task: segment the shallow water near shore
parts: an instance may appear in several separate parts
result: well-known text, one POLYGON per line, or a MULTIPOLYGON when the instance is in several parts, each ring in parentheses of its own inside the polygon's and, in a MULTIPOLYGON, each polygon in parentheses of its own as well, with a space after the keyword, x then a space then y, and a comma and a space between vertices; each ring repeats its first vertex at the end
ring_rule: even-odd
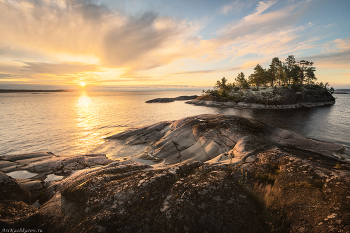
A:
POLYGON ((125 153, 119 151, 120 145, 114 140, 107 140, 103 138, 125 130, 130 127, 137 127, 151 124, 161 121, 176 120, 184 117, 202 114, 223 114, 236 115, 258 120, 271 125, 293 131, 307 137, 329 142, 338 142, 350 149, 350 110, 348 106, 350 95, 335 94, 337 104, 330 106, 295 109, 247 109, 215 108, 185 104, 183 100, 170 103, 145 103, 145 101, 156 98, 175 97, 183 95, 200 95, 201 91, 176 91, 122 92, 88 92, 52 93, 48 94, 42 93, 34 95, 30 93, 0 93, 0 155, 26 153, 36 151, 50 151, 56 154, 104 153, 113 157, 123 157, 125 153))
POLYGON ((27 179, 31 178, 39 174, 35 173, 32 173, 25 170, 21 170, 23 171, 14 171, 7 174, 7 175, 13 177, 11 178, 16 178, 27 179))

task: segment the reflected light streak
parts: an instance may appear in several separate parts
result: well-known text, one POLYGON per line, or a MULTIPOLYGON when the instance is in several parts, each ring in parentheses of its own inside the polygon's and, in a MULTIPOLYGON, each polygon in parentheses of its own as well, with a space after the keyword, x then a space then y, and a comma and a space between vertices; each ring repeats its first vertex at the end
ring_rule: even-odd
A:
POLYGON ((78 129, 79 134, 77 138, 74 143, 80 150, 77 151, 80 153, 89 153, 93 151, 97 147, 104 142, 102 139, 101 135, 97 132, 97 128, 99 124, 98 119, 98 109, 96 109, 90 96, 88 96, 87 91, 83 90, 77 100, 75 108, 76 110, 76 126, 78 129))

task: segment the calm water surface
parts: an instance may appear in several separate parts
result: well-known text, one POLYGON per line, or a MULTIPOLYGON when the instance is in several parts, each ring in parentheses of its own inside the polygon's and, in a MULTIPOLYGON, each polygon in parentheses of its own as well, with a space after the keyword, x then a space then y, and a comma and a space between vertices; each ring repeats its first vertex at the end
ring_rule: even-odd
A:
POLYGON ((201 114, 228 114, 246 117, 258 120, 268 124, 293 131, 307 137, 330 142, 338 142, 350 148, 350 112, 349 107, 350 95, 334 95, 337 99, 335 105, 326 107, 308 108, 289 110, 234 109, 224 108, 213 108, 189 105, 181 101, 169 103, 156 103, 146 104, 145 101, 156 98, 165 97, 176 97, 182 95, 202 94, 200 91, 156 91, 152 92, 88 92, 35 94, 27 93, 0 93, 0 154, 12 154, 39 151, 50 151, 57 154, 106 153, 110 155, 114 153, 114 140, 108 141, 103 138, 132 127, 151 124, 161 121, 178 119, 189 116, 201 114))

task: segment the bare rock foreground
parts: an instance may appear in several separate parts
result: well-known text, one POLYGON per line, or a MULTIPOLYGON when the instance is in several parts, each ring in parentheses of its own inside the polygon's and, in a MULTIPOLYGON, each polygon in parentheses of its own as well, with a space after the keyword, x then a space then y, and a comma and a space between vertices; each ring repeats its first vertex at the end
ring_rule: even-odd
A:
POLYGON ((242 117, 221 115, 200 115, 171 122, 162 122, 149 126, 129 130, 110 137, 109 140, 124 140, 126 146, 147 145, 138 153, 137 159, 156 161, 158 165, 148 165, 132 161, 112 161, 101 155, 89 155, 63 158, 55 155, 48 155, 29 158, 26 164, 19 165, 22 158, 29 154, 1 158, 0 168, 4 173, 0 174, 0 205, 5 207, 0 210, 0 225, 29 224, 46 232, 350 232, 350 166, 348 160, 341 155, 345 148, 341 145, 311 140, 289 131, 280 129, 242 117), (53 181, 43 189, 39 197, 41 205, 37 210, 28 207, 28 195, 34 193, 25 188, 23 180, 13 179, 5 174, 19 169, 37 173, 32 179, 42 180, 52 173, 67 177, 59 181, 53 181), (17 221, 10 213, 15 210, 24 217, 17 221), (35 160, 47 156, 52 156, 44 166, 44 160, 35 160), (25 216, 32 221, 26 221, 25 216), (102 166, 94 167, 97 163, 102 166))

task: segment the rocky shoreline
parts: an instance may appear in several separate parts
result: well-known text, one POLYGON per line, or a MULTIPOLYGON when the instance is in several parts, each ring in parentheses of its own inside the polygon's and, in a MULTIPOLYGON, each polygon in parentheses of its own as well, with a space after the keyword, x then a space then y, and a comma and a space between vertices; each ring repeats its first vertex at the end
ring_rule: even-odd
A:
POLYGON ((181 96, 173 98, 158 98, 146 101, 146 103, 165 103, 177 101, 184 100, 190 100, 195 99, 199 96, 195 95, 192 95, 194 96, 181 96))
POLYGON ((185 103, 190 104, 197 106, 219 107, 240 108, 264 109, 285 109, 304 108, 317 107, 322 106, 326 106, 335 104, 335 101, 325 101, 313 103, 314 102, 304 102, 295 104, 273 105, 258 104, 254 103, 239 102, 237 103, 233 101, 227 102, 210 101, 204 100, 199 100, 195 99, 195 100, 186 101, 185 103))
POLYGON ((89 155, 61 156, 45 152, 0 156, 0 226, 4 228, 23 228, 40 229, 44 232, 222 232, 350 232, 350 168, 349 159, 343 153, 345 148, 340 144, 315 141, 289 131, 270 126, 260 122, 238 116, 218 115, 199 115, 174 121, 166 121, 143 127, 133 129, 111 136, 108 140, 121 140, 128 147, 145 145, 137 157, 141 160, 151 160, 158 163, 152 166, 128 160, 115 162, 104 155, 89 155), (12 178, 13 172, 28 172, 33 175, 29 178, 12 178), (60 176, 61 179, 46 181, 51 175, 60 176), (37 199, 41 204, 39 208, 31 205, 37 199))

